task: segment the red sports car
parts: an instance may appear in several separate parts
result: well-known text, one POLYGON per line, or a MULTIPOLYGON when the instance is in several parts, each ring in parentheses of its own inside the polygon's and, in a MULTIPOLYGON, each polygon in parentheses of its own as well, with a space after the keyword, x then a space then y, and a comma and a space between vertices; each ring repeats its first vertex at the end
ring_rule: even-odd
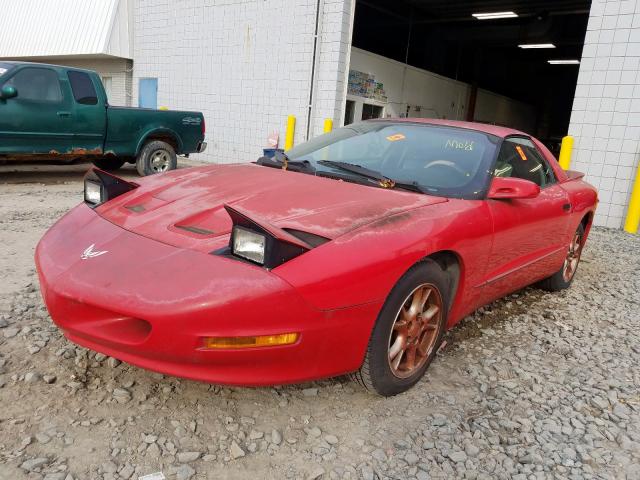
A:
POLYGON ((37 247, 36 258, 43 295, 53 320, 71 341, 130 363, 167 374, 216 383, 243 385, 284 384, 349 373, 367 388, 386 396, 407 390, 420 379, 437 352, 444 331, 481 305, 535 282, 552 291, 571 285, 597 204, 597 192, 576 173, 563 171, 548 150, 534 137, 507 128, 471 123, 416 119, 369 121, 335 130, 270 159, 264 157, 253 164, 216 165, 176 171, 131 183, 99 170, 90 171, 85 180, 85 201, 50 228, 37 247))

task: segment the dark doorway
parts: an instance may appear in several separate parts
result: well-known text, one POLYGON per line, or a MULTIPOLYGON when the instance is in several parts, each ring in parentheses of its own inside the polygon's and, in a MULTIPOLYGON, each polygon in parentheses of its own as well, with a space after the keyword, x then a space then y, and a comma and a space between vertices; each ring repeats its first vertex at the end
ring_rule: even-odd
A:
POLYGON ((550 64, 548 60, 580 60, 590 8, 591 0, 357 0, 354 26, 353 45, 358 48, 454 79, 506 96, 534 107, 536 116, 532 133, 551 146, 567 133, 579 66, 550 64), (514 12, 518 17, 483 20, 478 20, 473 13, 514 12), (519 45, 552 43, 555 48, 523 49, 519 45))

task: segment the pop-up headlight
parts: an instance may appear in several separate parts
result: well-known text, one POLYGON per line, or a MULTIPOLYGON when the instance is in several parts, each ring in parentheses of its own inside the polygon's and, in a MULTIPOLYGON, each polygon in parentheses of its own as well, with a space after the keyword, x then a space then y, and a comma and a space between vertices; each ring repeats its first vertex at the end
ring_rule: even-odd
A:
POLYGON ((92 169, 86 175, 84 181, 84 200, 87 205, 94 208, 116 197, 132 190, 139 186, 135 183, 126 181, 118 177, 98 169, 92 169))
POLYGON ((274 268, 300 255, 313 248, 310 244, 295 237, 282 229, 237 208, 225 204, 225 208, 229 214, 233 223, 233 227, 228 249, 234 257, 256 263, 268 269, 274 268))
POLYGON ((232 234, 233 240, 233 244, 232 253, 237 256, 263 265, 265 261, 265 257, 266 239, 265 235, 255 232, 239 226, 234 226, 232 234))
POLYGON ((97 205, 102 203, 102 186, 101 184, 91 180, 85 179, 84 190, 84 198, 85 202, 91 205, 97 205))

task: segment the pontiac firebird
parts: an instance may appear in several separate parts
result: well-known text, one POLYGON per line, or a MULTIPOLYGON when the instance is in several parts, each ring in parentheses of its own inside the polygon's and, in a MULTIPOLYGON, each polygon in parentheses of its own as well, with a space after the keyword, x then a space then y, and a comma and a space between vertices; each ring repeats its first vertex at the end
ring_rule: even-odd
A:
POLYGON ((544 145, 527 134, 506 128, 472 123, 417 119, 369 121, 340 128, 278 155, 249 164, 216 165, 180 170, 140 180, 134 184, 94 168, 85 178, 85 201, 60 219, 41 239, 35 255, 43 296, 52 318, 71 341, 138 366, 171 375, 215 383, 255 386, 291 383, 348 374, 365 387, 386 397, 406 390, 420 380, 438 350, 444 332, 480 306, 533 283, 552 291, 569 287, 574 277, 597 204, 597 192, 576 172, 564 172, 544 145))

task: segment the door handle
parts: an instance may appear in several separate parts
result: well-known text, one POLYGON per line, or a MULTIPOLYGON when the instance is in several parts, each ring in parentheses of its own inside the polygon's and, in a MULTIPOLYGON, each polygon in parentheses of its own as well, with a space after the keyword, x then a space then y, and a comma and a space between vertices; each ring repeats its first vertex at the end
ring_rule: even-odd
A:
POLYGON ((564 203, 562 207, 564 211, 570 211, 571 207, 571 204, 569 203, 564 203))
POLYGON ((58 111, 57 114, 58 116, 63 117, 69 117, 71 116, 71 112, 65 111, 58 111))

